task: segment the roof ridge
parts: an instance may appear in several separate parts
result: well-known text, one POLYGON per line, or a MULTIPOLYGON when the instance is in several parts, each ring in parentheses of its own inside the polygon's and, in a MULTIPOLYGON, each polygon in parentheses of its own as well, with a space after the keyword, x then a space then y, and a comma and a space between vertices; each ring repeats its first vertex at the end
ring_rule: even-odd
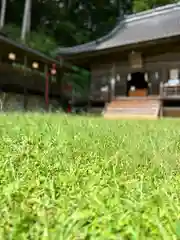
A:
POLYGON ((138 13, 127 15, 124 16, 124 19, 119 19, 116 24, 114 28, 107 34, 96 40, 95 42, 99 43, 110 38, 111 37, 125 24, 130 22, 142 19, 152 16, 158 15, 159 14, 163 14, 163 13, 171 11, 180 7, 180 2, 177 2, 179 3, 165 5, 160 7, 155 8, 150 10, 143 11, 138 13))

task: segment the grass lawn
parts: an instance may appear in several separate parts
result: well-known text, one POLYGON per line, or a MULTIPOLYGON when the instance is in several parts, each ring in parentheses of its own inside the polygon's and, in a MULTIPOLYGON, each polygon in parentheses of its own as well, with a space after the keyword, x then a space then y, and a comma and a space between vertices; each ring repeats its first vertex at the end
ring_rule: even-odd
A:
POLYGON ((0 217, 0 239, 32 239, 73 240, 77 239, 96 240, 131 239, 135 240, 156 239, 180 239, 180 121, 176 120, 140 121, 110 121, 99 118, 69 117, 54 115, 10 115, 0 116, 0 217))

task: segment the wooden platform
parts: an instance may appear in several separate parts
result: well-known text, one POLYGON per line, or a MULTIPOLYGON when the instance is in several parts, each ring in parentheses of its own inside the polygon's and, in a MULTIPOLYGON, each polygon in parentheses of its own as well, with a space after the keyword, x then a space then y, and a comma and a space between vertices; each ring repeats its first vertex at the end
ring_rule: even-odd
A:
POLYGON ((165 117, 180 118, 180 107, 164 107, 162 112, 163 116, 164 117, 165 117))
POLYGON ((108 119, 156 119, 159 117, 160 107, 160 100, 156 97, 157 98, 150 96, 152 97, 141 97, 137 98, 137 97, 130 98, 126 97, 126 98, 117 99, 113 101, 107 105, 104 113, 104 117, 108 119))

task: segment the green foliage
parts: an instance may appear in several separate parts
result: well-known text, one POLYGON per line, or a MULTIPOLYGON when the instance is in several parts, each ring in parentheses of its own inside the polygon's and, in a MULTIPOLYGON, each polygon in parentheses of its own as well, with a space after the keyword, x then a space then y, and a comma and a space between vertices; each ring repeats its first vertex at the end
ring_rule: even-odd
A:
POLYGON ((179 135, 180 137, 179 121, 172 120, 150 121, 108 121, 98 118, 69 117, 57 115, 42 115, 34 114, 21 115, 9 114, 0 118, 0 132, 1 136, 0 147, 1 152, 0 171, 1 182, 0 187, 0 239, 10 239, 14 240, 21 239, 61 239, 65 240, 76 239, 102 240, 107 239, 136 239, 140 240, 149 239, 155 240, 166 239, 179 239, 180 227, 179 219, 180 205, 179 185, 180 181, 180 152, 179 135))
POLYGON ((134 12, 139 12, 150 9, 149 5, 147 1, 137 0, 135 0, 134 3, 134 12))
POLYGON ((150 9, 157 7, 164 6, 162 5, 170 4, 178 2, 178 0, 143 0, 145 1, 139 0, 134 0, 133 9, 134 12, 139 12, 150 9))
MULTIPOLYGON (((38 50, 45 53, 50 54, 57 46, 56 42, 55 42, 54 38, 48 35, 44 32, 40 30, 37 32, 33 32, 33 31, 27 35, 26 44, 30 47, 38 50)), ((21 34, 21 29, 17 25, 11 24, 7 24, 1 31, 8 36, 13 39, 17 41, 17 42, 21 42, 20 36, 21 34)))
POLYGON ((50 54, 57 46, 57 45, 54 39, 43 32, 39 31, 37 32, 32 32, 28 35, 27 39, 27 43, 31 48, 38 49, 38 50, 47 54, 50 54))
POLYGON ((65 73, 63 78, 62 79, 62 84, 64 85, 68 84, 72 86, 72 92, 65 92, 66 96, 72 97, 72 95, 78 97, 80 97, 87 100, 89 88, 90 80, 90 73, 88 71, 84 70, 80 70, 79 72, 71 73, 65 73))
POLYGON ((20 37, 21 31, 20 27, 16 26, 18 25, 12 24, 6 24, 1 31, 12 39, 13 39, 19 42, 20 41, 20 37))

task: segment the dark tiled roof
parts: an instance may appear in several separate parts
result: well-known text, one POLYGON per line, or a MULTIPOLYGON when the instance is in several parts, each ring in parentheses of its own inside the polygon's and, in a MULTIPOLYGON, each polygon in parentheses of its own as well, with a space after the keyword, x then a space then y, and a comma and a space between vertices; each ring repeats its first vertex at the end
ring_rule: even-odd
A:
POLYGON ((147 41, 161 39, 180 35, 180 3, 168 5, 151 10, 131 15, 125 17, 125 19, 119 22, 115 28, 107 35, 95 41, 88 43, 72 47, 66 48, 61 48, 61 47, 56 50, 56 54, 61 55, 71 55, 81 53, 89 52, 111 48, 124 46, 129 44, 133 44, 147 41))

